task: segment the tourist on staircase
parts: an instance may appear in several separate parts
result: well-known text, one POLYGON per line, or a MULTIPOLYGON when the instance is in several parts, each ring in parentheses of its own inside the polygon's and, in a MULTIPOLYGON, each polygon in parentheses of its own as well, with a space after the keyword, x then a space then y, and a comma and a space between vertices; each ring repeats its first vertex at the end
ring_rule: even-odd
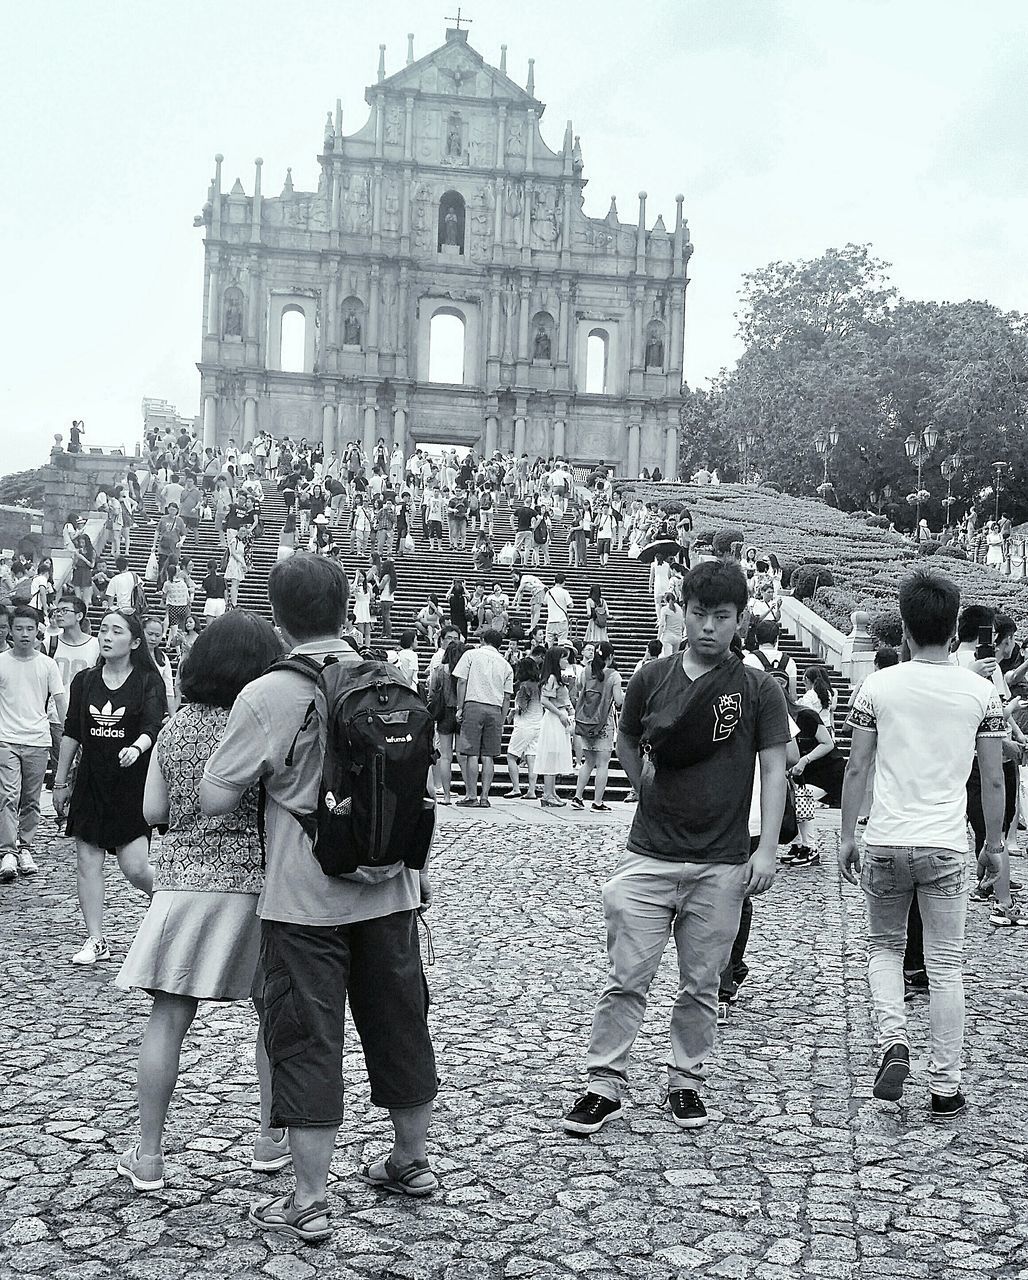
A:
POLYGON ((427 704, 436 726, 435 742, 437 754, 434 773, 437 802, 446 805, 452 804, 451 785, 455 737, 461 728, 457 717, 458 689, 454 672, 467 647, 464 642, 451 631, 452 638, 443 650, 439 651, 441 658, 436 666, 429 665, 427 704))
POLYGON ((572 706, 570 693, 565 683, 565 677, 569 664, 568 649, 562 646, 553 646, 546 649, 540 673, 541 697, 543 711, 535 762, 537 775, 543 778, 542 807, 564 807, 567 802, 559 797, 556 790, 557 778, 573 771, 572 744, 572 706))
POLYGON ((579 677, 573 698, 575 707, 575 751, 579 764, 575 794, 571 801, 573 809, 583 809, 585 790, 591 777, 595 771, 594 799, 591 808, 597 812, 607 812, 611 808, 604 801, 611 755, 615 746, 616 714, 624 699, 621 676, 613 667, 614 652, 610 642, 603 640, 596 643, 592 658, 579 677))
POLYGON ((532 657, 526 657, 519 660, 515 673, 515 685, 513 726, 507 749, 507 766, 512 788, 505 794, 508 799, 525 798, 538 800, 536 758, 543 713, 540 684, 540 666, 532 657), (523 763, 527 772, 527 791, 521 788, 520 771, 523 763))
POLYGON ((465 786, 465 798, 457 803, 463 807, 490 807, 489 793, 493 778, 495 759, 502 754, 502 731, 513 694, 513 671, 499 651, 502 636, 491 627, 482 633, 480 646, 465 652, 453 670, 457 685, 457 718, 460 725, 460 763, 465 786))

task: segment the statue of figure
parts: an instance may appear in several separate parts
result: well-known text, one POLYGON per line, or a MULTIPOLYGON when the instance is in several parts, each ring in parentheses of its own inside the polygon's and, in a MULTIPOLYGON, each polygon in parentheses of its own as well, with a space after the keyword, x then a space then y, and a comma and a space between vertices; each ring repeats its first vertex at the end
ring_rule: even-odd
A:
POLYGON ((452 205, 445 210, 444 219, 443 244, 450 246, 459 246, 460 242, 459 235, 459 218, 452 205))
POLYGON ((324 149, 326 153, 334 150, 335 134, 331 111, 327 113, 324 137, 324 149))
POLYGON ((508 155, 516 157, 524 155, 524 140, 523 123, 520 118, 514 117, 509 122, 506 150, 508 155))
POLYGON ((574 174, 580 174, 584 167, 579 135, 575 135, 572 152, 572 166, 574 174))
POLYGON ((344 345, 360 346, 361 342, 361 327, 359 319, 355 310, 351 309, 347 314, 344 320, 344 345))
POLYGON ((237 296, 231 295, 226 301, 226 306, 224 322, 224 337, 242 337, 242 309, 237 296))
POLYGON ((386 115, 384 130, 384 141, 391 145, 398 145, 402 143, 403 126, 399 107, 394 105, 390 107, 386 115))
POLYGON ((645 351, 645 367, 662 369, 664 361, 664 345, 663 340, 659 333, 655 332, 649 336, 645 351))
POLYGON ((537 329, 534 340, 533 355, 533 359, 546 360, 551 359, 551 339, 549 334, 544 326, 540 324, 537 329))
POLYGON ((452 157, 460 157, 462 152, 462 145, 461 124, 459 116, 452 116, 448 128, 446 146, 446 155, 452 157))

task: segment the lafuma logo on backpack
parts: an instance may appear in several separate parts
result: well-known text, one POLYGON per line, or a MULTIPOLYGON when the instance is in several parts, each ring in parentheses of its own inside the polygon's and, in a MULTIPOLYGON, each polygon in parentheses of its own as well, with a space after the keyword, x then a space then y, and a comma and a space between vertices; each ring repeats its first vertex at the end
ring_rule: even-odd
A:
POLYGON ((740 722, 742 709, 742 696, 740 692, 724 693, 716 699, 713 706, 714 718, 714 725, 712 741, 717 742, 727 741, 740 722))

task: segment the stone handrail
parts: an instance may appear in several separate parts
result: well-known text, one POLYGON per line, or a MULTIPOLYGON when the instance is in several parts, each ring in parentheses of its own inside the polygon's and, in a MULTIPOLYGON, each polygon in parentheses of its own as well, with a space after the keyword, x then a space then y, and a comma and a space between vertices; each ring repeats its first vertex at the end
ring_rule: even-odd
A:
POLYGON ((846 636, 801 601, 789 596, 782 596, 781 623, 807 648, 821 659, 823 663, 845 677, 854 689, 874 668, 874 642, 867 630, 869 615, 859 611, 852 615, 854 629, 846 636))

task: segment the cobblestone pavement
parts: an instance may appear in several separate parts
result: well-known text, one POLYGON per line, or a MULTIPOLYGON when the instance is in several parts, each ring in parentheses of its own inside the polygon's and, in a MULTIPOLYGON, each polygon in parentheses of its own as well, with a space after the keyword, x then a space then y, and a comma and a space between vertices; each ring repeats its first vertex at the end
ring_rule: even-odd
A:
MULTIPOLYGON (((832 830, 825 832, 825 866, 787 871, 757 908, 749 981, 721 1041, 706 1097, 715 1123, 693 1135, 676 1130, 660 1105, 674 964, 666 956, 634 1059, 633 1106, 591 1141, 564 1136, 558 1118, 576 1094, 593 1002, 605 974, 598 887, 624 841, 625 809, 601 825, 589 817, 540 824, 514 806, 447 817, 435 864, 433 1024, 443 1081, 430 1149, 444 1189, 427 1203, 381 1199, 350 1176, 358 1162, 385 1149, 389 1123, 370 1108, 358 1049, 347 1054, 349 1112, 335 1158, 334 1241, 318 1251, 255 1229, 245 1216, 252 1199, 290 1186, 288 1172, 268 1179, 248 1172, 257 1101, 250 1054, 255 1020, 247 1006, 205 1007, 187 1044, 169 1126, 167 1189, 140 1196, 112 1171, 116 1155, 134 1137, 134 1060, 148 1001, 113 989, 113 966, 79 972, 66 962, 80 940, 69 841, 53 841, 36 880, 0 888, 0 1037, 0 1276, 183 1278, 217 1277, 439 1277, 448 1280, 573 1276, 667 1280, 679 1277, 1028 1277, 1025 943, 1019 930, 993 933, 977 907, 969 928, 967 1086, 972 1109, 951 1127, 934 1127, 927 1117, 922 1046, 904 1104, 892 1107, 869 1098, 874 1051, 866 999, 864 911, 857 892, 839 887, 832 830)), ((144 908, 114 872, 109 880, 109 933, 117 956, 123 955, 144 908)), ((916 1045, 924 1045, 926 1003, 912 1006, 916 1045)))

